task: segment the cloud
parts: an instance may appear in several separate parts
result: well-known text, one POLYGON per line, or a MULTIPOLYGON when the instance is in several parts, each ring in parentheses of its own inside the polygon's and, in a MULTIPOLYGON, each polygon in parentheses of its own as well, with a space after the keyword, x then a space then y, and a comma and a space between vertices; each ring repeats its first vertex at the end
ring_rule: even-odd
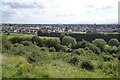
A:
POLYGON ((9 11, 9 8, 4 6, 3 8, 2 6, 2 10, 1 8, 0 12, 2 12, 2 17, 5 18, 9 18, 13 16, 15 13, 16 15, 15 9, 10 9, 9 11))
POLYGON ((12 8, 17 8, 15 9, 20 8, 25 8, 23 9, 28 8, 39 8, 43 9, 44 8, 44 4, 41 2, 31 1, 33 2, 21 2, 15 1, 17 2, 13 1, 4 1, 2 2, 4 6, 8 6, 12 8))
MULTIPOLYGON (((104 23, 113 22, 112 20, 116 21, 118 17, 116 16, 117 14, 117 9, 118 11, 117 4, 118 4, 117 1, 119 0, 2 0, 2 9, 1 11, 3 15, 2 14, 5 23, 6 22, 23 23, 96 23, 94 22, 100 23, 104 23), (110 21, 106 20, 109 19, 110 21), (111 17, 112 16, 114 17, 111 17)), ((1 3, 0 6, 1 8, 1 3)))
POLYGON ((107 5, 109 6, 102 6, 101 8, 97 8, 103 10, 108 9, 112 9, 114 7, 111 5, 107 5))
POLYGON ((85 8, 94 8, 94 5, 86 5, 85 8))

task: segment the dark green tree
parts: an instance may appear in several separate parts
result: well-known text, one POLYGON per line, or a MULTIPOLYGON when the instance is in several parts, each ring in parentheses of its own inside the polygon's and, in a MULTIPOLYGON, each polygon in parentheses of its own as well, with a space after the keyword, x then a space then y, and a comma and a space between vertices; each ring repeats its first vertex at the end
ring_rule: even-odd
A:
POLYGON ((102 50, 104 50, 106 43, 107 42, 103 39, 96 39, 92 41, 93 44, 98 47, 102 50))
POLYGON ((113 38, 109 40, 108 44, 111 46, 117 46, 118 47, 120 43, 119 42, 117 39, 113 38))
POLYGON ((62 44, 67 46, 70 47, 74 47, 76 44, 76 39, 72 37, 68 36, 65 36, 62 40, 62 44))

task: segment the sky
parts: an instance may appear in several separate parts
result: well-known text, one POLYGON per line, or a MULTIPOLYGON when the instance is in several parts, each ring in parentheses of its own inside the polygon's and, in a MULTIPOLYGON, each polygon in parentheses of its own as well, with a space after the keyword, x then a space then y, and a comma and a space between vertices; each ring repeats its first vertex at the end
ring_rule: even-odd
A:
POLYGON ((118 4, 119 0, 0 0, 0 16, 2 17, 0 21, 0 23, 9 23, 30 24, 95 24, 93 23, 100 24, 111 24, 118 23, 118 4))

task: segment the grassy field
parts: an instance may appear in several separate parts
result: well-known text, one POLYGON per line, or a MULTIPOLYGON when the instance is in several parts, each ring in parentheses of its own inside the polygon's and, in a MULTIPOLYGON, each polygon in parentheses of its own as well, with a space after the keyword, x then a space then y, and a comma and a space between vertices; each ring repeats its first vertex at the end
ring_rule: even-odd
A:
POLYGON ((83 69, 76 67, 64 62, 65 61, 60 60, 56 60, 48 63, 38 64, 40 63, 36 64, 29 64, 25 58, 20 56, 13 56, 3 55, 2 57, 3 62, 2 66, 3 64, 2 72, 4 75, 3 74, 4 79, 6 77, 18 77, 16 78, 23 77, 35 78, 39 77, 39 76, 44 78, 48 76, 52 78, 109 78, 113 75, 108 75, 104 74, 102 70, 98 69, 94 72, 93 72, 83 69), (25 65, 23 67, 19 65, 21 64, 20 63, 25 65), (25 70, 33 70, 29 72, 28 72, 25 70), (21 73, 18 73, 18 71, 20 71, 21 69, 21 73), (34 71, 38 70, 37 71, 37 72, 34 71))
MULTIPOLYGON (((6 37, 9 39, 12 37, 16 37, 14 36, 21 37, 29 37, 38 36, 35 34, 29 34, 17 33, 9 33, 11 34, 6 37)), ((53 39, 60 39, 57 37, 49 37, 43 36, 39 36, 40 38, 53 39)))
MULTIPOLYGON (((4 78, 117 78, 118 76, 118 63, 119 59, 118 57, 120 52, 119 47, 120 49, 120 46, 109 46, 108 42, 107 44, 106 42, 104 48, 106 48, 106 49, 102 51, 99 47, 96 46, 92 43, 85 41, 83 41, 79 42, 81 47, 75 49, 65 45, 61 44, 55 40, 48 40, 51 39, 60 39, 57 37, 48 37, 40 36, 36 39, 40 42, 39 38, 46 38, 45 40, 43 39, 45 42, 45 43, 41 41, 41 43, 37 44, 37 45, 28 40, 28 41, 19 42, 15 43, 10 42, 9 39, 16 36, 17 37, 32 37, 37 35, 31 34, 11 33, 8 35, 4 34, 3 41, 2 50, 3 54, 0 54, 0 62, 1 60, 0 65, 2 65, 2 69, 0 71, 3 75, 1 76, 4 78), (100 50, 100 53, 96 52, 96 50, 100 50), (60 50, 57 51, 57 48, 58 50, 60 46, 60 50), (71 50, 72 49, 71 53, 69 50, 71 50), (86 47, 82 47, 85 46, 86 44, 86 47), (42 47, 41 45, 42 42, 42 47)), ((16 37, 15 40, 17 40, 16 37)))

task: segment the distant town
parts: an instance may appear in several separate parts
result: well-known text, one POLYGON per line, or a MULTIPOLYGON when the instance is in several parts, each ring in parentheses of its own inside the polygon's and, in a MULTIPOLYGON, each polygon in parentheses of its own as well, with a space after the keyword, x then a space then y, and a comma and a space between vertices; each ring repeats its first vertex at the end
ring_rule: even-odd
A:
POLYGON ((38 31, 49 32, 102 32, 100 33, 109 32, 120 32, 120 25, 118 24, 2 24, 1 23, 0 28, 2 28, 2 30, 6 30, 17 33, 22 32, 22 33, 26 33, 37 34, 38 31))

